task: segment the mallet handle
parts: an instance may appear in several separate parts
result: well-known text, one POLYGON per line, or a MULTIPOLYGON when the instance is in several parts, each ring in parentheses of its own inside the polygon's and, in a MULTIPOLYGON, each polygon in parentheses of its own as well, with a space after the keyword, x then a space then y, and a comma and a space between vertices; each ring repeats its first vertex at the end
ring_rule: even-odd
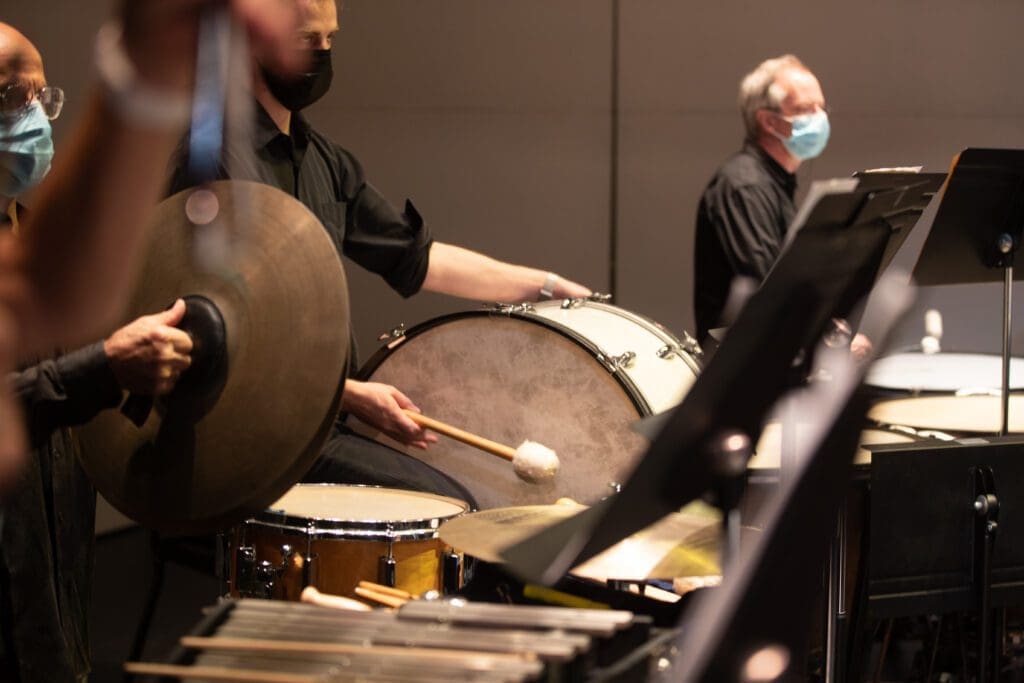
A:
POLYGON ((472 433, 447 424, 408 409, 403 410, 414 422, 427 429, 442 434, 479 449, 511 461, 515 458, 516 452, 514 448, 495 442, 472 433))

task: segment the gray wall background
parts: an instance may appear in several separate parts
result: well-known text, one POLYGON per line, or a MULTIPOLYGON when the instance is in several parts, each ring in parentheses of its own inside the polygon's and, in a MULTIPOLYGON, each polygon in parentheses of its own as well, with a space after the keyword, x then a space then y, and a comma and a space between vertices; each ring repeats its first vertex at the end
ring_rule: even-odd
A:
MULTIPOLYGON (((946 170, 955 152, 966 146, 1024 147, 1024 50, 1019 34, 1024 22, 1024 4, 1018 0, 863 0, 853 3, 790 0, 780 3, 666 0, 347 0, 335 49, 335 86, 310 113, 316 125, 360 157, 372 182, 397 203, 412 197, 439 239, 477 249, 501 259, 552 269, 606 292, 614 285, 619 305, 657 319, 673 330, 692 330, 692 228, 697 199, 712 170, 741 143, 741 126, 734 102, 738 79, 763 58, 793 51, 818 74, 833 112, 833 140, 823 156, 800 170, 804 189, 811 179, 845 175, 867 166, 922 165, 928 170, 946 170), (618 274, 613 284, 609 274, 613 260, 618 274), (617 249, 609 249, 614 227, 617 249)), ((50 82, 65 87, 70 101, 57 127, 58 144, 81 107, 91 68, 91 37, 105 14, 105 5, 77 0, 3 0, 0 18, 22 28, 43 52, 50 82)), ((364 359, 376 347, 375 334, 401 321, 411 325, 471 304, 425 293, 403 302, 379 280, 353 266, 348 269, 355 321, 364 359)), ((945 315, 946 348, 996 351, 999 346, 1000 286, 988 285, 923 290, 918 309, 937 305, 945 315)), ((928 228, 923 223, 896 260, 909 268, 928 228)), ((899 341, 912 344, 922 334, 919 314, 904 323, 899 341)), ((1024 316, 1017 315, 1016 351, 1024 350, 1024 316)))
MULTIPOLYGON (((923 165, 928 170, 946 170, 954 153, 966 146, 1024 147, 1024 51, 1018 33, 1024 22, 1024 4, 1016 0, 867 0, 855 4, 794 0, 781 3, 651 0, 346 0, 335 50, 335 88, 310 113, 316 124, 362 159, 372 182, 397 203, 410 196, 427 218, 437 238, 476 249, 502 259, 552 269, 606 292, 614 286, 618 304, 656 319, 675 330, 692 329, 692 227, 697 197, 714 168, 740 144, 741 128, 734 102, 738 78, 763 58, 794 51, 818 74, 833 112, 833 140, 823 156, 800 170, 802 183, 876 166, 923 165), (617 139, 618 169, 613 168, 613 127, 617 139), (617 282, 609 281, 613 258, 617 282), (614 228, 617 248, 609 249, 614 228)), ((67 89, 70 103, 57 128, 58 142, 79 110, 91 67, 90 41, 106 7, 74 0, 4 0, 2 18, 22 28, 43 50, 50 81, 67 89)), ((354 316, 364 359, 376 347, 375 334, 400 322, 414 324, 471 304, 425 293, 404 302, 375 277, 350 266, 354 316)), ((929 288, 918 305, 938 306, 945 315, 947 345, 969 350, 998 349, 999 286, 929 288)), ((922 224, 897 261, 910 268, 928 226, 922 224)), ((920 336, 920 320, 911 318, 901 336, 910 341, 920 336)))

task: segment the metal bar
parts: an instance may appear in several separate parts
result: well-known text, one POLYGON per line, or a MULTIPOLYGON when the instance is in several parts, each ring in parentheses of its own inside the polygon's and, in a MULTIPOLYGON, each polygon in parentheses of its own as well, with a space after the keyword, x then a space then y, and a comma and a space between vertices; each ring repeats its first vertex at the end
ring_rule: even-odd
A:
POLYGON ((1010 374, 1011 340, 1012 333, 1011 328, 1011 310, 1013 275, 1013 265, 1005 267, 1004 280, 1003 307, 1003 336, 1002 359, 1001 408, 1001 423, 1000 436, 1006 436, 1009 432, 1009 396, 1010 374))

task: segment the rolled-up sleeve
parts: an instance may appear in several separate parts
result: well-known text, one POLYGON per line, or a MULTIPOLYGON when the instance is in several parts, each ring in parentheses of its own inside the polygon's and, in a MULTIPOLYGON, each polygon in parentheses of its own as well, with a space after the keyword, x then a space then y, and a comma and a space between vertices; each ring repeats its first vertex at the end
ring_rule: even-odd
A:
POLYGON ((343 247, 344 254, 363 267, 382 276, 392 288, 404 297, 412 296, 420 290, 425 279, 429 265, 429 252, 433 239, 421 216, 410 201, 406 202, 404 211, 400 212, 371 185, 366 182, 348 207, 347 227, 343 247))

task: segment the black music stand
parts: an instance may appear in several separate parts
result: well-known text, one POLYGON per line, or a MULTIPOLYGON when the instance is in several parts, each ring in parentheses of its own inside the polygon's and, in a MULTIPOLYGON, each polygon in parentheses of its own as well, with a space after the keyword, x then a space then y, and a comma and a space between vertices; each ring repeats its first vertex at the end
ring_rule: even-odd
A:
MULTIPOLYGON (((822 196, 763 284, 746 305, 717 352, 679 406, 665 420, 657 438, 620 493, 505 550, 503 556, 512 572, 526 579, 551 585, 575 566, 713 489, 727 521, 732 518, 724 495, 735 490, 735 480, 745 475, 747 457, 769 410, 781 394, 803 378, 794 373, 794 361, 802 353, 807 359, 833 316, 843 317, 868 293, 878 273, 887 244, 894 234, 884 217, 895 211, 906 187, 880 191, 856 190, 822 196), (737 443, 736 436, 746 440, 746 448, 722 448, 737 443)), ((734 547, 733 536, 725 547, 734 547)))
POLYGON ((872 613, 882 617, 973 611, 979 614, 978 681, 997 680, 999 638, 994 636, 992 608, 1024 604, 1024 437, 1013 436, 934 444, 895 444, 873 447, 871 479, 871 516, 868 587, 868 603, 872 613), (1003 540, 996 546, 997 533, 1003 540))
POLYGON ((1024 150, 988 149, 968 148, 956 158, 931 230, 914 269, 914 276, 920 285, 944 285, 1003 281, 1003 319, 1001 435, 1008 434, 1009 368, 1011 337, 1011 297, 1015 255, 1020 245, 1024 221, 1024 150))

